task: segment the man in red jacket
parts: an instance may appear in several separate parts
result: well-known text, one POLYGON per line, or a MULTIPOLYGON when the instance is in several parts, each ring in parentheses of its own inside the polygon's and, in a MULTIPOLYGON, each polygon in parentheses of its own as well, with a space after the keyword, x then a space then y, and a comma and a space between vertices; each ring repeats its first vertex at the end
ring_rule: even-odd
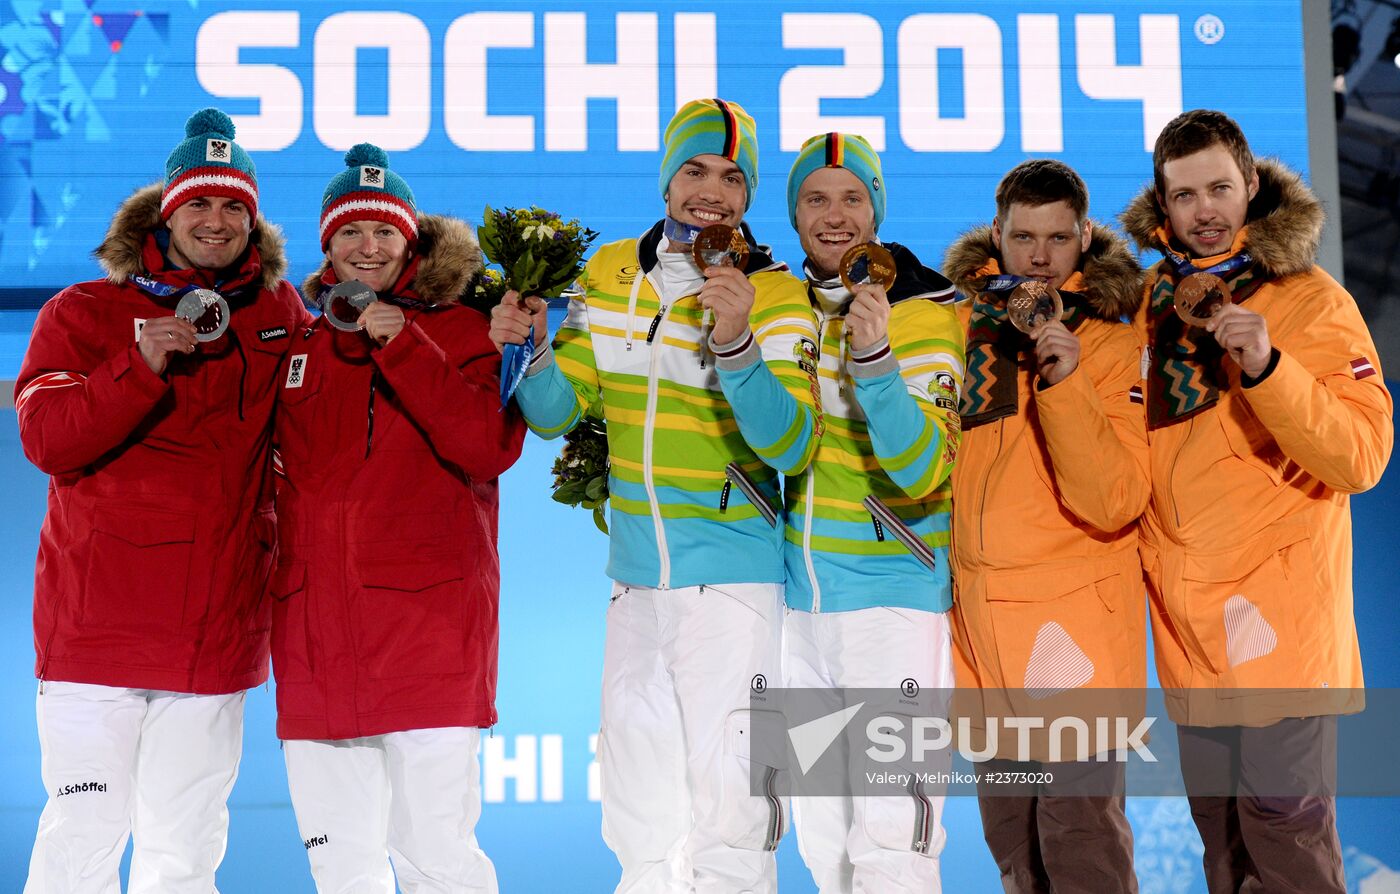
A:
POLYGON ((228 818, 225 805, 241 756, 244 691, 267 677, 269 613, 263 600, 274 540, 270 455, 275 380, 302 310, 295 288, 280 278, 285 266, 279 233, 257 215, 256 173, 226 114, 208 108, 190 117, 185 138, 168 157, 164 182, 139 190, 120 207, 97 254, 107 278, 70 286, 48 302, 39 314, 16 387, 15 403, 25 456, 52 476, 36 569, 34 625, 39 691, 36 711, 48 800, 39 823, 25 892, 107 892, 119 890, 118 872, 127 837, 134 833, 129 892, 210 892, 225 846, 228 818), (218 291, 230 307, 227 330, 216 337, 173 313, 181 297, 198 288, 218 291))
POLYGON ((404 891, 496 892, 495 870, 472 834, 480 812, 479 728, 493 726, 498 642, 497 478, 519 457, 525 428, 514 404, 502 412, 499 399, 500 355, 489 338, 486 316, 458 303, 483 261, 469 226, 452 218, 418 214, 411 191, 378 147, 360 143, 325 190, 320 221, 325 263, 304 284, 305 295, 316 299, 338 284, 358 280, 379 296, 357 319, 363 331, 341 331, 324 316, 298 337, 280 386, 277 434, 283 479, 278 487, 279 561, 273 584, 273 661, 277 682, 278 722, 298 824, 318 890, 394 894, 396 877, 404 891))

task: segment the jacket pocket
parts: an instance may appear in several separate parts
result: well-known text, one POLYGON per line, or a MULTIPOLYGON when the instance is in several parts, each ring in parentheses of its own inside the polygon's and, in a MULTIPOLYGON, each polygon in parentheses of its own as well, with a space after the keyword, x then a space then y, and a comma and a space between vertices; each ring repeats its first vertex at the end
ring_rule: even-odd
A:
POLYGON ((280 683, 309 682, 313 677, 313 666, 308 625, 306 582, 306 564, 298 561, 279 566, 274 573, 270 585, 272 600, 272 625, 271 642, 273 666, 276 679, 280 683))
POLYGON ((1127 664, 1121 653, 1129 646, 1123 638, 1143 635, 1141 614, 1120 610, 1120 573, 1086 564, 1081 567, 1029 572, 990 573, 986 585, 987 606, 1003 685, 1009 689, 1025 689, 1029 698, 1035 701, 1072 688, 1125 686, 1121 678, 1127 664))
POLYGON ((367 561, 359 567, 358 625, 359 657, 371 678, 382 679, 414 676, 462 674, 466 669, 465 616, 469 597, 459 554, 444 556, 419 556, 391 561, 367 561))
MULTIPOLYGON (((1242 546, 1220 553, 1187 553, 1182 560, 1181 608, 1205 669, 1216 677, 1214 685, 1227 691, 1257 688, 1312 688, 1329 684, 1321 671, 1336 640, 1323 606, 1328 594, 1317 584, 1311 539, 1302 524, 1275 525, 1242 546)), ((1247 692, 1220 692, 1222 698, 1247 692)))
POLYGON ((94 513, 89 562, 85 579, 82 618, 84 625, 107 628, 159 628, 174 629, 203 621, 205 600, 191 605, 188 583, 195 538, 196 519, 193 513, 159 511, 146 506, 98 506, 94 513))
POLYGON ((1287 460, 1271 436, 1241 399, 1226 399, 1214 415, 1220 424, 1231 453, 1242 463, 1266 476, 1273 486, 1282 484, 1287 460))

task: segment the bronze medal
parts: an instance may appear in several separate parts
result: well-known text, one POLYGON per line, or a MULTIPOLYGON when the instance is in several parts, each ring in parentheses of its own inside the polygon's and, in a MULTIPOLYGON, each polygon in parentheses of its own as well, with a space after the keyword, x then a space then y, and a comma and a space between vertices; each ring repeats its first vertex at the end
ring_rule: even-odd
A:
POLYGON ((226 330, 229 324, 230 310, 226 300, 216 291, 201 288, 184 293, 177 305, 174 315, 195 325, 197 342, 208 342, 219 338, 226 330))
POLYGON ((1063 313, 1063 303, 1059 292, 1046 283, 1034 280, 1022 283, 1013 290, 1007 301, 1007 310, 1009 319, 1018 330, 1029 335, 1048 322, 1061 320, 1063 313))
POLYGON ((355 331, 359 330, 358 319, 361 313, 371 304, 378 300, 375 292, 358 279, 336 284, 324 297, 323 314, 332 326, 343 331, 355 331))
POLYGON ((703 228, 693 243, 692 254, 695 262, 702 271, 709 267, 730 266, 744 272, 749 256, 749 247, 741 231, 737 228, 722 224, 716 224, 703 228))
POLYGON ((855 286, 867 282, 879 285, 887 291, 893 286, 897 275, 896 265, 890 252, 877 243, 862 243, 847 250, 841 259, 839 272, 841 280, 848 290, 854 290, 855 286))
POLYGON ((1220 277, 1210 273, 1198 272, 1185 277, 1177 286, 1174 293, 1174 306, 1179 317, 1189 325, 1203 328, 1232 299, 1229 287, 1220 277))

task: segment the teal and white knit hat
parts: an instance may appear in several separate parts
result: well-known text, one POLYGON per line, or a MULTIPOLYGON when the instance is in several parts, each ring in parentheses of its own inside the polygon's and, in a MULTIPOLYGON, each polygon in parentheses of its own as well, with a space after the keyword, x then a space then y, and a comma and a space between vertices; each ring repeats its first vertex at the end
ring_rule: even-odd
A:
POLYGON ((403 178, 389 169, 389 158, 384 150, 372 143, 360 143, 348 150, 344 157, 347 168, 331 179, 324 192, 320 220, 320 238, 322 249, 326 250, 333 232, 346 223, 362 220, 382 221, 396 227, 412 247, 416 245, 418 236, 417 211, 413 192, 403 178))
POLYGON ((200 110, 189 118, 185 127, 186 138, 168 155, 161 205, 162 218, 168 220, 177 208, 192 199, 201 196, 218 196, 238 200, 247 206, 251 221, 256 221, 258 196, 255 166, 248 153, 234 142, 235 127, 228 115, 213 107, 200 110))
POLYGON ((802 183, 816 170, 823 167, 843 168, 852 172, 866 186, 874 213, 874 227, 877 232, 886 213, 886 190, 881 178, 882 170, 879 155, 863 136, 831 132, 809 138, 802 146, 790 172, 787 188, 790 219, 793 226, 797 227, 796 212, 798 197, 802 183))
POLYGON ((744 173, 747 191, 746 209, 751 205, 758 182, 758 146, 755 122, 739 104, 719 99, 699 99, 686 103, 675 115, 665 130, 664 139, 665 143, 659 182, 662 195, 666 195, 671 181, 686 161, 703 154, 719 155, 735 163, 744 173))

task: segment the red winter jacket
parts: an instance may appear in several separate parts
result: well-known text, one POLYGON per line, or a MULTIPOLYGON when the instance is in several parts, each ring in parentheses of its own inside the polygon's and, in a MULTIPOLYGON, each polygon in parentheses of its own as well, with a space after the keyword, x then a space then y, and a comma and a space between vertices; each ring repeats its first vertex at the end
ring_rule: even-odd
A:
MULTIPOLYGON (((488 338, 488 321, 479 311, 452 303, 481 264, 479 248, 465 223, 426 215, 420 219, 420 253, 395 290, 439 306, 405 310, 406 326, 385 348, 372 348, 365 333, 337 331, 322 319, 297 336, 279 385, 277 436, 284 479, 278 489, 280 555, 273 585, 273 665, 277 682, 278 736, 284 739, 345 739, 419 728, 493 725, 498 646, 497 477, 516 461, 525 429, 514 405, 502 413, 498 396, 501 356, 488 338)), ((305 294, 315 296, 335 280, 325 268, 306 281, 305 294)))
POLYGON ((38 317, 14 393, 21 441, 26 457, 52 476, 36 566, 34 621, 37 676, 42 679, 209 694, 230 693, 260 684, 267 676, 269 612, 264 597, 274 541, 270 448, 276 377, 303 309, 294 286, 280 279, 285 265, 278 231, 259 218, 246 261, 233 280, 217 284, 203 270, 166 271, 154 234, 162 228, 159 185, 140 190, 123 204, 97 254, 109 278, 70 286, 45 304, 38 317), (136 346, 141 320, 172 315, 176 299, 156 297, 130 279, 143 274, 167 286, 216 286, 232 305, 230 330, 192 355, 174 355, 164 376, 152 374, 136 346))

